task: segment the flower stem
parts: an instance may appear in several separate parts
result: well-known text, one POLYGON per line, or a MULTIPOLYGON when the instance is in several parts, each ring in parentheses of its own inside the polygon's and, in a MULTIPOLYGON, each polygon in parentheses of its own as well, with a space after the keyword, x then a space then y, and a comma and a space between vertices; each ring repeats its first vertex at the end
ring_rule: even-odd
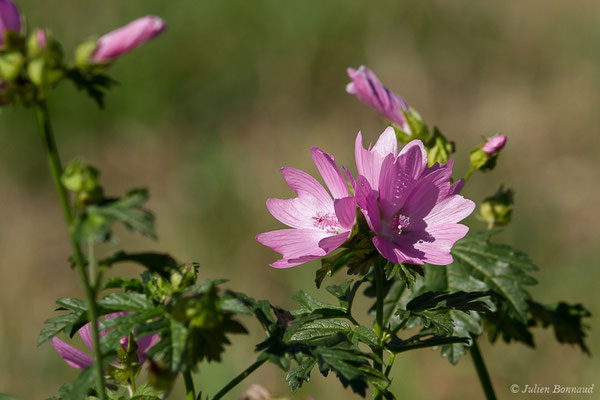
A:
POLYGON ((96 374, 96 383, 99 399, 102 400, 106 399, 104 383, 104 376, 102 366, 102 358, 100 350, 98 329, 97 322, 97 308, 95 294, 90 285, 85 269, 85 264, 83 255, 75 234, 75 226, 67 192, 61 181, 62 167, 59 155, 54 138, 50 122, 47 106, 45 102, 39 102, 34 106, 42 140, 47 154, 50 170, 63 212, 68 229, 70 243, 73 251, 73 256, 77 272, 88 302, 88 308, 87 312, 89 321, 91 322, 93 347, 95 358, 94 366, 96 374))
POLYGON ((183 372, 183 376, 186 390, 186 400, 195 400, 196 398, 195 390, 192 376, 190 371, 188 370, 183 372))
POLYGON ((211 400, 216 400, 220 399, 238 384, 263 364, 267 360, 265 359, 261 360, 258 360, 251 365, 245 370, 237 376, 232 380, 215 395, 211 400))
POLYGON ((471 167, 466 174, 464 178, 465 181, 468 181, 471 176, 476 169, 478 169, 472 166, 471 167))
MULTIPOLYGON (((383 264, 376 261, 374 265, 376 293, 376 311, 375 332, 379 340, 378 346, 375 350, 375 354, 383 361, 383 336, 384 332, 383 319, 383 301, 384 303, 383 284, 383 264)), ((376 388, 374 392, 374 398, 377 400, 382 398, 382 393, 376 388)), ((383 364, 376 361, 374 367, 382 372, 383 372, 383 364)))
POLYGON ((484 391, 487 400, 496 400, 496 398, 492 384, 486 367, 479 348, 477 342, 476 337, 472 337, 473 343, 470 348, 470 352, 478 375, 480 383, 484 391))

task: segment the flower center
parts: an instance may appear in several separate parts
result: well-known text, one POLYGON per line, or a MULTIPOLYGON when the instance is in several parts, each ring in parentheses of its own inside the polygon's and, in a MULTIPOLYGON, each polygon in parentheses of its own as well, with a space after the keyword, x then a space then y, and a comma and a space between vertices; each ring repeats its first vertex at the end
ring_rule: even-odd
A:
POLYGON ((391 228, 393 232, 397 235, 401 235, 402 231, 410 226, 410 218, 401 214, 397 214, 392 220, 391 224, 391 228))
POLYGON ((323 230, 327 232, 334 233, 336 232, 339 225, 337 218, 334 214, 328 213, 317 213, 317 215, 312 218, 313 226, 319 229, 323 230))

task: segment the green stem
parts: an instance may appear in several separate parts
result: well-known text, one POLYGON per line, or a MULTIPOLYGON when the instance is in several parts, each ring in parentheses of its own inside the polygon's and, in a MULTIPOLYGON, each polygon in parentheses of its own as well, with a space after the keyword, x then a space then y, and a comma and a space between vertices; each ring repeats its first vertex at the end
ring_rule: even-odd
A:
POLYGON ((106 400, 104 380, 97 322, 97 308, 95 294, 90 285, 85 269, 85 264, 83 254, 77 241, 75 234, 75 227, 67 193, 61 181, 62 167, 59 155, 54 138, 51 126, 47 107, 45 102, 40 102, 35 105, 36 115, 43 143, 47 154, 50 170, 63 212, 68 229, 70 242, 72 248, 75 265, 81 284, 83 288, 89 305, 87 310, 88 318, 91 323, 93 348, 95 357, 95 361, 94 366, 96 374, 96 382, 99 400, 106 400))
MULTIPOLYGON (((384 300, 383 287, 383 265, 379 262, 375 262, 374 266, 376 293, 376 311, 375 332, 379 340, 378 346, 375 350, 375 354, 383 361, 383 337, 384 333, 383 318, 383 304, 384 300)), ((374 390, 374 398, 377 400, 382 398, 382 393, 377 389, 374 390)), ((376 362, 374 366, 377 369, 383 372, 383 363, 376 362)))
POLYGON ((186 400, 195 400, 196 398, 195 390, 192 376, 190 371, 188 370, 183 372, 183 376, 186 390, 186 400))
POLYGON ((267 360, 265 359, 261 360, 258 360, 251 365, 247 368, 242 373, 237 376, 232 380, 215 395, 211 400, 216 400, 220 399, 248 376, 263 364, 267 360))
POLYGON ((467 173, 464 178, 465 182, 466 180, 467 182, 473 173, 477 168, 476 168, 472 166, 467 173))
POLYGON ((472 337, 473 342, 470 348, 470 352, 478 375, 480 383, 484 391, 487 400, 496 400, 496 398, 492 384, 486 367, 479 348, 477 342, 476 337, 472 337))
POLYGON ((385 376, 388 377, 391 371, 391 369, 395 360, 395 356, 396 354, 392 352, 390 355, 390 358, 387 366, 385 372, 385 376))

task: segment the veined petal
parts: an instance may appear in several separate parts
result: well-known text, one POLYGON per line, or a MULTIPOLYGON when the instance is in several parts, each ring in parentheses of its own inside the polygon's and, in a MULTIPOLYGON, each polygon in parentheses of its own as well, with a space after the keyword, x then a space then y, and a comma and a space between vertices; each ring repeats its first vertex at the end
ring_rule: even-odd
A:
POLYGON ((159 334, 154 334, 152 335, 147 335, 142 337, 136 341, 138 347, 137 352, 138 359, 141 364, 146 358, 146 354, 147 350, 151 348, 155 344, 159 341, 159 334))
POLYGON ((320 183, 314 178, 308 174, 298 169, 288 167, 280 168, 280 170, 286 182, 295 193, 303 197, 305 196, 314 198, 317 209, 331 209, 333 212, 333 202, 330 195, 320 183))
POLYGON ((354 189, 355 186, 355 180, 352 174, 349 169, 344 166, 342 166, 342 168, 345 174, 346 178, 350 184, 354 189))
POLYGON ((367 179, 363 176, 359 175, 356 180, 355 197, 356 202, 360 208, 371 230, 376 233, 380 233, 381 225, 381 221, 379 208, 377 200, 378 195, 376 191, 372 190, 367 179))
POLYGON ((374 190, 378 189, 380 171, 384 160, 390 153, 396 156, 397 150, 397 141, 394 129, 389 126, 379 137, 374 147, 367 150, 363 147, 361 131, 358 133, 355 144, 355 153, 358 175, 362 175, 367 179, 374 190))
POLYGON ((345 197, 349 196, 348 186, 334 159, 331 155, 316 147, 312 147, 311 150, 311 154, 314 162, 322 177, 330 191, 334 199, 345 197))
POLYGON ((413 140, 403 147, 398 156, 398 161, 403 171, 411 176, 415 179, 418 179, 425 170, 427 163, 427 156, 423 144, 420 140, 413 140))
POLYGON ((350 236, 351 232, 345 232, 339 234, 327 237, 323 239, 319 242, 319 247, 323 249, 327 254, 331 252, 336 249, 344 243, 349 236, 350 236))
POLYGON ((80 328, 78 332, 83 341, 88 348, 89 350, 93 352, 93 346, 91 329, 91 325, 92 324, 88 323, 81 328, 80 328))
POLYGON ((385 159, 382 165, 379 180, 379 205, 383 219, 389 219, 399 212, 403 206, 415 183, 415 179, 403 169, 401 164, 397 162, 391 153, 385 159))
MULTIPOLYGON (((465 236, 469 229, 466 225, 449 223, 448 224, 438 225, 431 227, 427 227, 426 231, 430 239, 428 240, 414 240, 414 248, 421 251, 425 254, 423 260, 428 263, 436 265, 447 265, 453 263, 453 258, 450 253, 451 249, 455 242, 465 236)), ((405 235, 404 240, 409 241, 413 240, 412 236, 419 234, 415 232, 410 232, 405 235)))
POLYGON ((80 369, 84 369, 92 365, 94 362, 93 358, 89 355, 83 352, 68 344, 56 337, 55 337, 50 340, 52 345, 63 359, 70 365, 76 368, 80 369))
POLYGON ((451 185, 448 193, 449 197, 451 195, 455 195, 459 194, 464 186, 465 182, 466 181, 462 178, 460 179, 451 185))
POLYGON ((408 246, 402 246, 392 242, 382 236, 377 236, 372 239, 373 243, 380 254, 389 261, 398 264, 405 262, 418 265, 423 265, 423 259, 424 253, 408 246))
POLYGON ((352 196, 334 200, 334 205, 336 216, 341 227, 348 230, 352 229, 356 219, 356 199, 352 196))
POLYGON ((422 219, 429 214, 439 201, 445 198, 450 188, 449 182, 452 171, 446 168, 439 168, 418 180, 412 189, 410 194, 407 198, 402 208, 402 213, 409 216, 412 219, 422 219))
POLYGON ((328 253, 319 246, 319 242, 323 239, 336 234, 316 229, 285 229, 262 233, 256 236, 256 240, 262 244, 269 247, 278 252, 282 255, 282 259, 271 265, 277 268, 285 268, 300 264, 309 260, 323 256, 328 253), (310 257, 305 261, 295 263, 294 259, 302 259, 305 257, 310 257))
POLYGON ((433 226, 443 224, 457 223, 471 214, 475 207, 475 203, 459 195, 450 195, 435 205, 424 219, 428 226, 433 226))

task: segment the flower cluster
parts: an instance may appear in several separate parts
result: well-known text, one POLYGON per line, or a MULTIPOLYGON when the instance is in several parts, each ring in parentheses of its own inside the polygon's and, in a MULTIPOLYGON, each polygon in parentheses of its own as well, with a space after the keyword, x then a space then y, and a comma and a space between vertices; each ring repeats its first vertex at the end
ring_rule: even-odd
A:
MULTIPOLYGON (((267 199, 267 208, 274 217, 292 228, 258 234, 256 240, 282 254, 282 258, 270 265, 277 268, 292 267, 321 257, 344 245, 350 246, 354 235, 369 236, 375 249, 389 262, 395 263, 448 265, 453 261, 450 251, 455 242, 466 235, 468 227, 458 223, 471 214, 475 207, 475 203, 459 195, 465 180, 451 183, 453 160, 428 166, 427 154, 422 140, 412 140, 399 151, 397 138, 393 127, 388 127, 380 136, 375 145, 364 148, 361 132, 358 133, 355 144, 356 179, 346 167, 339 169, 333 156, 317 148, 310 149, 313 159, 329 191, 310 175, 292 168, 281 168, 284 178, 297 197, 285 200, 279 199, 267 199), (367 223, 369 232, 361 232, 361 225, 357 223, 357 209, 367 223)), ((397 95, 384 87, 373 73, 364 66, 357 70, 349 69, 348 73, 352 80, 346 90, 377 110, 397 125, 406 126, 402 111, 408 110, 406 103, 397 95)))
POLYGON ((80 88, 85 90, 101 105, 102 91, 113 81, 102 75, 102 70, 118 57, 127 53, 163 32, 166 26, 161 18, 154 16, 145 16, 111 32, 105 34, 96 39, 81 43, 76 47, 73 63, 64 62, 60 44, 43 29, 35 29, 28 33, 24 28, 23 18, 13 0, 0 0, 0 105, 19 100, 26 105, 43 100, 48 96, 50 89, 64 79, 70 79, 80 88))

